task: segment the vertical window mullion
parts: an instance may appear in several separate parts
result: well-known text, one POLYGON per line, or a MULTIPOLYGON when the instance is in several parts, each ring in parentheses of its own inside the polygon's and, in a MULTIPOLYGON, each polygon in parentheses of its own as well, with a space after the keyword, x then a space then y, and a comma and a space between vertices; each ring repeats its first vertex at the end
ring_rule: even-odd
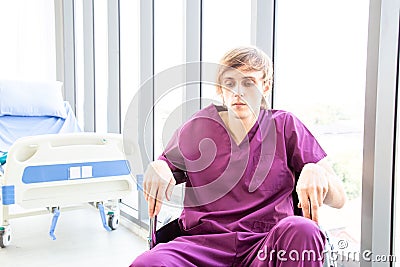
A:
POLYGON ((400 251, 400 204, 400 159, 399 161, 400 155, 400 108, 400 97, 399 99, 400 85, 400 40, 398 44, 397 71, 397 80, 396 103, 396 116, 395 149, 394 160, 395 164, 394 168, 393 191, 393 196, 392 201, 393 205, 392 210, 393 217, 392 218, 392 225, 393 229, 392 238, 392 255, 396 255, 397 257, 396 261, 399 261, 400 251))
MULTIPOLYGON (((64 30, 64 22, 63 24, 64 16, 64 9, 63 4, 64 3, 59 0, 55 0, 54 2, 55 16, 55 26, 56 48, 56 79, 59 81, 64 81, 64 68, 65 70, 64 61, 64 40, 63 36, 64 30)), ((65 91, 64 94, 65 96, 65 91)))
POLYGON ((252 2, 252 39, 252 43, 266 52, 272 59, 274 50, 274 28, 275 0, 253 0, 252 2))
MULTIPOLYGON (((271 59, 274 63, 274 48, 275 42, 274 38, 275 26, 275 17, 276 7, 275 0, 253 0, 252 3, 252 37, 251 35, 252 44, 258 47, 264 51, 271 59)), ((271 108, 273 108, 273 102, 274 90, 272 90, 271 99, 269 99, 271 108)))
POLYGON ((83 28, 84 62, 84 130, 90 132, 94 132, 95 130, 95 79, 94 48, 94 13, 93 0, 84 0, 83 3, 83 28))
POLYGON ((64 94, 65 100, 69 102, 73 110, 76 111, 76 97, 75 80, 75 47, 74 24, 74 4, 73 0, 66 0, 62 2, 63 6, 63 17, 64 33, 63 37, 64 55, 64 94))
MULTIPOLYGON (((367 75, 365 107, 364 154, 363 171, 362 204, 361 251, 371 251, 375 255, 391 255, 392 227, 392 208, 393 202, 392 189, 393 169, 393 156, 395 137, 395 104, 397 84, 397 60, 399 25, 398 21, 399 11, 398 1, 370 1, 369 25, 368 36, 367 75)), ((361 260, 363 266, 372 266, 371 261, 361 260)), ((388 261, 378 266, 391 266, 388 261)))
MULTIPOLYGON (((139 112, 138 117, 138 140, 143 167, 144 171, 150 161, 154 159, 154 113, 152 112, 154 103, 154 31, 154 1, 142 0, 140 2, 140 83, 141 87, 138 93, 138 108, 139 112)), ((138 194, 139 211, 138 213, 139 221, 142 222, 148 219, 147 209, 147 205, 145 200, 143 194, 138 194)))
POLYGON ((184 100, 185 104, 184 105, 182 117, 185 122, 188 119, 197 111, 201 108, 201 82, 200 84, 201 76, 201 64, 200 66, 201 58, 201 14, 202 0, 194 0, 186 3, 186 53, 186 62, 188 62, 186 70, 186 86, 184 100))
POLYGON ((108 3, 108 58, 109 62, 108 73, 109 77, 108 82, 107 109, 107 126, 108 132, 113 133, 120 133, 121 131, 120 97, 120 58, 119 49, 120 45, 119 28, 119 0, 109 0, 108 3))

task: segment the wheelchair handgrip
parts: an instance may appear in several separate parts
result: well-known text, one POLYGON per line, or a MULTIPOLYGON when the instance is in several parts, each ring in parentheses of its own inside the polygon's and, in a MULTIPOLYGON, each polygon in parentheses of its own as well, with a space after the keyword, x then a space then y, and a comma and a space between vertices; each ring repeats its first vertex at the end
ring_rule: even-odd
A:
POLYGON ((156 244, 156 232, 157 220, 157 216, 155 216, 149 219, 149 235, 148 240, 149 248, 152 249, 156 244))

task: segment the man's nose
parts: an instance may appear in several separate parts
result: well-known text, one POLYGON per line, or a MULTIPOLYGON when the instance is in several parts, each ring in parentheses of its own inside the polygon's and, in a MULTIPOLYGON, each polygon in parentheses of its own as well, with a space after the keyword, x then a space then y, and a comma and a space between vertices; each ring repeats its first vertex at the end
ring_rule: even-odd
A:
POLYGON ((243 97, 243 95, 244 97, 243 90, 239 84, 237 85, 233 88, 233 93, 234 97, 243 97))

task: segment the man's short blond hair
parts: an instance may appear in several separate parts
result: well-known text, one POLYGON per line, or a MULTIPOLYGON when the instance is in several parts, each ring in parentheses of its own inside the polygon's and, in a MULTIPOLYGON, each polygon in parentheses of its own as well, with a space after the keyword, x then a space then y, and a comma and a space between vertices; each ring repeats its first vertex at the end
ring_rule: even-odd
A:
POLYGON ((243 72, 256 71, 263 71, 263 76, 262 78, 264 83, 270 81, 272 82, 273 72, 272 62, 269 56, 260 49, 256 47, 252 46, 243 46, 232 49, 225 54, 220 61, 220 64, 217 75, 217 93, 222 95, 222 75, 228 70, 233 68, 243 72))

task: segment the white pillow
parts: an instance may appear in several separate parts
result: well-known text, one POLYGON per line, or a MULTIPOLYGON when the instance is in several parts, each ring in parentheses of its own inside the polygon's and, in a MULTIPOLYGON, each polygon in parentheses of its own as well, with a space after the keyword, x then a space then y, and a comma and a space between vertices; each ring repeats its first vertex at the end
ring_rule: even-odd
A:
POLYGON ((0 80, 0 116, 8 115, 19 116, 50 116, 64 118, 64 120, 67 116, 64 106, 61 88, 62 88, 62 82, 56 81, 28 81, 6 80, 0 80))

